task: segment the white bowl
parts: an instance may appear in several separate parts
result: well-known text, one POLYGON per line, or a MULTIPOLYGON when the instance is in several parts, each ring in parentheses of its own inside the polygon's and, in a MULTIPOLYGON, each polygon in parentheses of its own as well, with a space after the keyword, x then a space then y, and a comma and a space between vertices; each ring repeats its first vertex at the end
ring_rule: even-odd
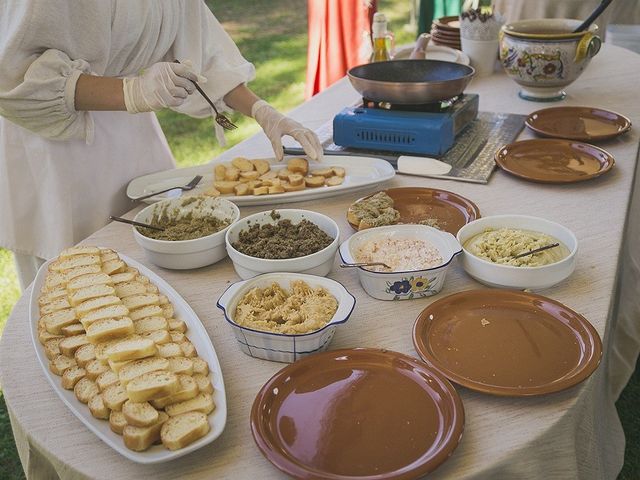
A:
POLYGON ((292 362, 306 355, 326 350, 334 334, 337 325, 345 323, 350 316, 355 306, 355 299, 342 284, 324 277, 293 273, 268 273, 251 279, 238 282, 230 286, 218 300, 217 305, 224 313, 225 318, 232 327, 236 338, 242 351, 247 355, 272 361, 285 362, 292 362), (238 303, 246 293, 255 287, 265 288, 275 282, 285 289, 289 289, 293 280, 302 280, 312 287, 323 287, 333 295, 338 301, 338 308, 331 320, 322 328, 311 333, 294 335, 260 331, 239 325, 234 322, 235 311, 238 303))
MULTIPOLYGON (((173 241, 152 239, 143 235, 133 226, 133 232, 135 240, 143 249, 148 259, 156 265, 170 269, 191 269, 203 267, 218 262, 226 257, 226 251, 224 243, 225 235, 230 226, 240 218, 240 212, 236 205, 222 198, 207 197, 202 205, 198 207, 198 211, 209 212, 219 219, 230 219, 231 224, 220 231, 210 235, 190 240, 173 241)), ((180 207, 185 198, 178 198, 165 200, 151 205, 143 209, 135 216, 134 220, 139 222, 146 223, 150 222, 155 208, 163 208, 167 203, 171 208, 175 207, 186 214, 194 209, 194 203, 184 207, 180 207)))
POLYGON ((364 243, 378 237, 389 235, 399 238, 421 239, 430 242, 439 252, 443 260, 442 264, 433 268, 403 272, 375 272, 361 267, 357 267, 359 279, 366 293, 374 298, 382 300, 404 300, 431 296, 440 292, 444 284, 448 268, 455 256, 462 252, 461 246, 453 235, 425 225, 394 225, 367 229, 354 234, 340 246, 340 255, 344 263, 356 263, 356 253, 364 243))
POLYGON ((550 287, 562 281, 572 274, 575 268, 576 257, 578 242, 574 234, 567 228, 557 223, 542 218, 523 215, 497 215, 478 219, 462 227, 457 234, 458 240, 463 247, 462 263, 463 267, 468 274, 480 282, 493 287, 524 289, 542 289, 550 287), (507 227, 528 230, 547 234, 557 239, 565 245, 570 251, 569 256, 556 263, 542 266, 532 267, 514 266, 497 264, 477 257, 464 248, 464 244, 475 235, 479 234, 490 228, 495 229, 507 227))
POLYGON ((276 211, 280 215, 280 219, 274 219, 272 215, 273 210, 257 213, 244 218, 229 228, 225 238, 227 251, 237 273, 243 279, 247 279, 263 273, 278 272, 293 272, 325 276, 331 271, 339 242, 339 229, 336 223, 330 218, 324 215, 311 211, 296 209, 284 209, 276 211), (248 229, 250 225, 274 224, 279 220, 289 219, 294 225, 304 219, 313 223, 334 239, 332 243, 318 252, 305 256, 288 259, 264 259, 247 255, 235 249, 232 244, 238 240, 240 232, 248 229))

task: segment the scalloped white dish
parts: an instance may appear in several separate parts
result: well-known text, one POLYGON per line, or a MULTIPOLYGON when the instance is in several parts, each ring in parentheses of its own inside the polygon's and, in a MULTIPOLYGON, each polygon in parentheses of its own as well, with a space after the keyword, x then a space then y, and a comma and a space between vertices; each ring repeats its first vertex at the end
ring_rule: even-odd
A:
POLYGON ((128 459, 140 464, 151 464, 169 461, 186 455, 212 442, 221 435, 225 427, 227 415, 226 396, 222 372, 215 350, 205 329, 196 314, 186 301, 166 282, 156 274, 140 263, 120 253, 121 260, 136 268, 156 285, 161 293, 165 294, 174 307, 176 317, 182 319, 187 325, 187 336, 196 348, 198 355, 209 364, 211 382, 214 388, 213 398, 216 408, 208 417, 211 429, 208 434, 183 449, 171 451, 160 445, 155 445, 143 452, 135 452, 125 447, 122 437, 111 431, 108 421, 97 419, 92 416, 87 406, 78 401, 72 391, 66 390, 61 386, 61 378, 51 372, 48 367, 49 362, 38 339, 37 324, 39 317, 38 295, 43 284, 51 260, 42 265, 34 282, 30 300, 30 311, 31 335, 37 357, 45 375, 55 392, 77 418, 106 444, 128 459))
MULTIPOLYGON (((299 191, 257 196, 251 195, 242 196, 226 195, 219 197, 230 201, 240 206, 270 205, 305 201, 334 196, 361 190, 370 186, 382 183, 394 177, 396 171, 387 161, 371 157, 332 155, 326 157, 322 163, 310 162, 310 168, 341 167, 345 168, 346 174, 343 185, 328 187, 309 188, 299 191)), ((131 181, 127 188, 127 196, 132 199, 171 187, 185 185, 191 181, 195 175, 203 175, 202 179, 196 188, 182 195, 191 195, 203 193, 213 185, 213 170, 215 164, 224 162, 214 162, 204 165, 185 168, 168 170, 138 177, 131 181)), ((181 195, 180 190, 175 189, 163 194, 158 195, 142 201, 146 203, 153 203, 168 198, 174 198, 181 195)), ((275 163, 275 159, 268 159, 274 172, 286 167, 286 163, 275 163)))

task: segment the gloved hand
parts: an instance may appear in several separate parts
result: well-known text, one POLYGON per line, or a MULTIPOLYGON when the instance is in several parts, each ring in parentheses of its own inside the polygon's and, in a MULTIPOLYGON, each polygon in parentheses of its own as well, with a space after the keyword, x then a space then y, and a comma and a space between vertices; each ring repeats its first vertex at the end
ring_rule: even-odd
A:
POLYGON ((138 76, 123 79, 123 89, 126 108, 129 113, 156 111, 168 107, 176 107, 181 105, 188 96, 196 90, 192 81, 197 81, 198 77, 193 68, 186 64, 182 64, 166 62, 161 62, 153 65, 138 76))
POLYGON ((323 157, 323 150, 319 140, 315 133, 294 120, 283 115, 263 100, 258 100, 252 107, 251 114, 264 131, 271 143, 277 160, 282 162, 284 154, 282 144, 281 137, 285 135, 289 135, 295 139, 302 147, 309 158, 313 160, 322 161, 323 157))

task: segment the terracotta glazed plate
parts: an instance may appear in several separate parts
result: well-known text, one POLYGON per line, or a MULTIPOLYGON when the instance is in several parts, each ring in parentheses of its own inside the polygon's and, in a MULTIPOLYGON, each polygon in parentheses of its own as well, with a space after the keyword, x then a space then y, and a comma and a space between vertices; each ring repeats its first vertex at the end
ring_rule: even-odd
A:
MULTIPOLYGON (((455 235, 462 226, 480 217, 479 208, 471 201, 455 193, 438 189, 415 187, 407 187, 403 188, 394 188, 383 190, 394 200, 394 208, 400 212, 400 223, 411 224, 418 223, 425 220, 436 220, 438 225, 431 225, 455 235)), ((354 229, 358 230, 358 225, 349 222, 354 229)), ((369 197, 360 198, 356 203, 369 197)))
POLYGON ((589 377, 596 370, 602 355, 602 342, 594 327, 583 317, 557 301, 539 295, 511 290, 483 289, 462 292, 448 296, 435 302, 422 311, 414 324, 413 339, 416 350, 426 363, 457 384, 485 393, 503 396, 529 396, 546 394, 563 390, 579 383, 589 377))
POLYGON ((592 145, 571 140, 555 139, 533 139, 520 141, 504 146, 495 153, 495 160, 499 167, 508 172, 523 179, 544 183, 573 183, 588 180, 606 173, 613 167, 615 162, 613 156, 604 150, 592 145))
POLYGON ((458 16, 446 16, 437 19, 433 22, 432 27, 438 29, 460 32, 460 22, 458 16))
POLYGON ((601 109, 588 107, 555 107, 540 110, 530 114, 525 123, 530 129, 543 136, 583 141, 596 141, 610 139, 627 132, 632 127, 629 119, 617 113, 601 109))
POLYGON ((251 430, 258 447, 268 460, 285 473, 296 478, 315 479, 414 479, 432 471, 450 456, 460 441, 464 422, 464 409, 459 395, 446 379, 415 358, 391 351, 372 349, 345 349, 316 354, 302 359, 282 369, 265 384, 256 397, 251 414, 251 430))

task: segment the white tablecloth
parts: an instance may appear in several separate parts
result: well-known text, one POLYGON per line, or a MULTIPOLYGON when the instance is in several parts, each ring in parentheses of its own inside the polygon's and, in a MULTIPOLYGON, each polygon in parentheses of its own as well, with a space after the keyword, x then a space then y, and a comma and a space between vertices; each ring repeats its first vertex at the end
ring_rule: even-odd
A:
MULTIPOLYGON (((566 304, 590 320, 604 340, 605 352, 601 366, 590 379, 567 391, 535 398, 517 399, 493 397, 458 387, 466 410, 466 424, 461 443, 450 458, 429 477, 435 479, 557 478, 614 479, 623 464, 624 436, 613 404, 633 369, 638 350, 640 308, 637 292, 640 264, 639 228, 640 200, 636 194, 631 202, 640 136, 637 127, 624 136, 601 145, 616 157, 616 167, 604 177, 579 184, 559 186, 528 183, 497 170, 487 186, 398 175, 388 186, 428 186, 454 191, 476 202, 484 216, 503 213, 527 213, 560 222, 575 232, 580 242, 577 269, 569 279, 542 293, 566 304), (632 217, 623 249, 623 231, 628 214, 632 217)), ((195 309, 212 339, 222 365, 228 397, 228 420, 224 434, 214 443, 174 462, 146 467, 128 461, 102 443, 71 414, 48 385, 37 362, 29 334, 27 303, 28 291, 18 303, 7 324, 0 345, 0 376, 23 463, 31 478, 104 478, 109 480, 139 478, 283 478, 282 474, 264 459, 251 438, 248 415, 256 392, 283 365, 250 358, 241 353, 228 326, 215 306, 215 300, 229 282, 237 279, 229 260, 195 271, 168 271, 149 265, 126 225, 112 224, 92 235, 86 242, 114 248, 144 263, 165 278, 195 309)), ((357 298, 357 308, 347 324, 338 329, 330 348, 380 347, 415 355, 411 339, 411 327, 419 312, 433 301, 458 291, 480 287, 454 263, 443 292, 436 297, 399 303, 377 301, 366 296, 353 272, 335 268, 330 276, 342 282, 357 298)), ((568 88, 568 98, 560 104, 600 106, 624 113, 640 126, 640 103, 637 99, 640 56, 607 44, 579 80, 568 88)), ((501 74, 473 80, 468 91, 479 93, 481 110, 526 113, 546 106, 518 99, 517 86, 501 74)), ((292 116, 316 128, 358 97, 344 80, 295 110, 292 116)), ((343 240, 352 233, 345 219, 346 209, 361 193, 295 205, 329 214, 339 223, 343 240)), ((224 155, 267 156, 270 146, 261 134, 233 148, 224 155)), ((243 216, 265 208, 255 207, 242 209, 243 216)))

